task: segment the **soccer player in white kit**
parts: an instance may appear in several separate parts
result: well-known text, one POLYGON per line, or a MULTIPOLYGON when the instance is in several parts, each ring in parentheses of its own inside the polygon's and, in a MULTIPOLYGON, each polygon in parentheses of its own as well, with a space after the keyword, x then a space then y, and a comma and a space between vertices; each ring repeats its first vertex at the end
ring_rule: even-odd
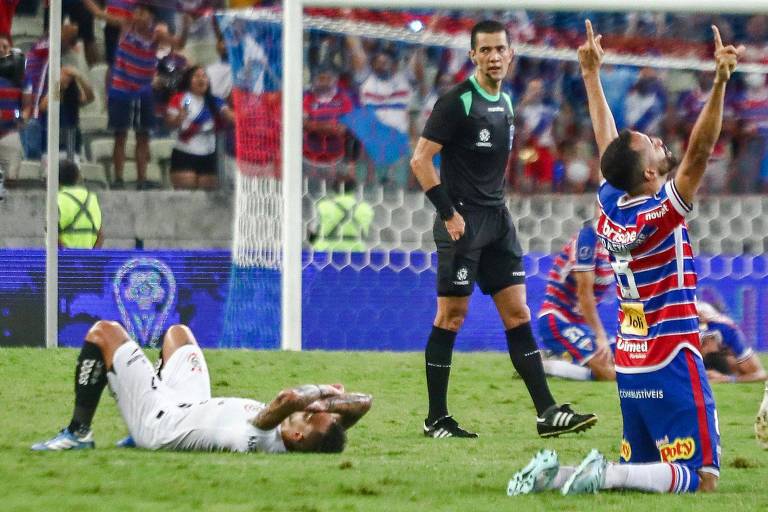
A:
POLYGON ((103 389, 108 382, 131 436, 138 447, 152 449, 281 453, 289 451, 318 452, 341 452, 345 446, 346 430, 356 423, 371 407, 371 396, 358 393, 346 393, 342 385, 307 385, 281 391, 269 404, 242 398, 211 398, 209 373, 203 354, 191 330, 185 325, 173 325, 165 334, 162 347, 160 368, 156 371, 140 347, 118 322, 101 321, 95 323, 89 331, 77 362, 75 377, 75 406, 70 424, 51 439, 32 445, 32 451, 53 451, 90 448, 95 447, 91 425, 103 389))

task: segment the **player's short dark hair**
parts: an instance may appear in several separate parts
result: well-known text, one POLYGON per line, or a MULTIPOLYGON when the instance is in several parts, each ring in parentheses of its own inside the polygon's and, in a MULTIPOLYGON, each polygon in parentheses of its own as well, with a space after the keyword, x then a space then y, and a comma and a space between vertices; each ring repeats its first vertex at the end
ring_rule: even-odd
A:
POLYGON ((474 25, 471 32, 471 49, 475 50, 476 46, 478 33, 493 33, 504 32, 508 43, 510 41, 504 25, 497 21, 493 20, 483 20, 474 25))
POLYGON ((728 362, 727 355, 728 355, 726 350, 720 350, 718 351, 709 353, 704 356, 704 365, 707 370, 714 370, 725 375, 730 375, 731 371, 728 362))
POLYGON ((631 147, 631 134, 630 130, 625 129, 620 132, 619 137, 613 140, 606 149, 601 159, 600 166, 603 176, 609 184, 623 191, 630 192, 643 182, 643 172, 642 159, 640 153, 631 147))
POLYGON ((322 434, 316 443, 313 451, 321 453, 341 453, 344 449, 346 442, 346 431, 337 421, 333 421, 330 425, 327 431, 322 434))
POLYGON ((59 164, 59 184, 63 186, 72 186, 76 185, 79 177, 79 169, 77 165, 70 160, 61 160, 59 164))

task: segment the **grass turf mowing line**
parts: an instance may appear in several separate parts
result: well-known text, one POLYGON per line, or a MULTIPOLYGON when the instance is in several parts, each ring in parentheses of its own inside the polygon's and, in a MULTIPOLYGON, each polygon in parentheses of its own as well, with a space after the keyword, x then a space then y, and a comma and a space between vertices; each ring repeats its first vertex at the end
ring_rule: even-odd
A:
POLYGON ((426 403, 422 353, 207 351, 214 396, 240 396, 269 401, 281 388, 305 383, 342 382, 350 389, 374 394, 373 410, 350 432, 347 452, 337 455, 282 455, 154 452, 113 448, 113 443, 126 433, 112 398, 105 392, 94 422, 97 450, 75 453, 31 453, 28 446, 51 435, 67 424, 71 412, 75 349, 0 349, 0 482, 2 510, 131 510, 294 511, 553 510, 630 510, 634 508, 666 510, 768 510, 768 451, 759 450, 751 428, 764 385, 714 385, 723 442, 722 478, 718 492, 712 495, 679 496, 614 493, 566 498, 554 493, 508 498, 505 493, 507 481, 541 446, 557 449, 562 463, 575 465, 592 448, 597 448, 614 460, 618 455, 621 422, 615 383, 550 381, 557 400, 573 402, 578 411, 596 411, 601 421, 586 433, 542 441, 536 434, 535 413, 522 381, 514 375, 507 355, 498 353, 455 354, 449 396, 450 410, 466 427, 480 431, 480 439, 426 439, 420 434, 426 403))

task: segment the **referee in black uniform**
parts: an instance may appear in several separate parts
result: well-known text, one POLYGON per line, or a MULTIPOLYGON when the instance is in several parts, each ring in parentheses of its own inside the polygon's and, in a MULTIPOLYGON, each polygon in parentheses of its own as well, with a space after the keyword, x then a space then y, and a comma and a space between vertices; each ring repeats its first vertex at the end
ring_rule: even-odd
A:
POLYGON ((433 231, 438 253, 437 312, 425 351, 429 412, 424 424, 424 435, 430 437, 477 437, 476 433, 465 430, 447 412, 447 392, 454 341, 466 315, 470 296, 476 281, 483 293, 491 295, 505 327, 508 349, 513 365, 525 382, 537 412, 537 429, 540 436, 546 437, 585 430, 597 422, 596 415, 575 413, 567 404, 558 406, 550 393, 530 324, 530 312, 526 304, 525 277, 521 249, 510 214, 504 203, 505 170, 512 142, 513 111, 510 96, 500 90, 513 55, 504 26, 496 21, 481 21, 472 28, 470 57, 477 68, 471 77, 453 88, 438 100, 418 142, 411 163, 413 172, 438 214, 433 231), (441 156, 441 175, 439 179, 432 158, 439 152, 441 156))

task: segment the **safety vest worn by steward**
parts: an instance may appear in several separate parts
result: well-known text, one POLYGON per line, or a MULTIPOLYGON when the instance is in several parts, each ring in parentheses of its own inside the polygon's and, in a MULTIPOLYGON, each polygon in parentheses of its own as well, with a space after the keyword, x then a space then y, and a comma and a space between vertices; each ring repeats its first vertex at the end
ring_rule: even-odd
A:
POLYGON ((367 250, 363 238, 367 236, 374 214, 372 207, 365 201, 358 201, 354 194, 344 194, 331 198, 327 198, 320 201, 317 206, 319 221, 318 237, 312 247, 318 251, 361 252, 367 250))
POLYGON ((59 240, 63 247, 70 248, 94 248, 102 222, 101 210, 96 195, 81 186, 73 187, 63 187, 58 191, 59 229, 59 240))

